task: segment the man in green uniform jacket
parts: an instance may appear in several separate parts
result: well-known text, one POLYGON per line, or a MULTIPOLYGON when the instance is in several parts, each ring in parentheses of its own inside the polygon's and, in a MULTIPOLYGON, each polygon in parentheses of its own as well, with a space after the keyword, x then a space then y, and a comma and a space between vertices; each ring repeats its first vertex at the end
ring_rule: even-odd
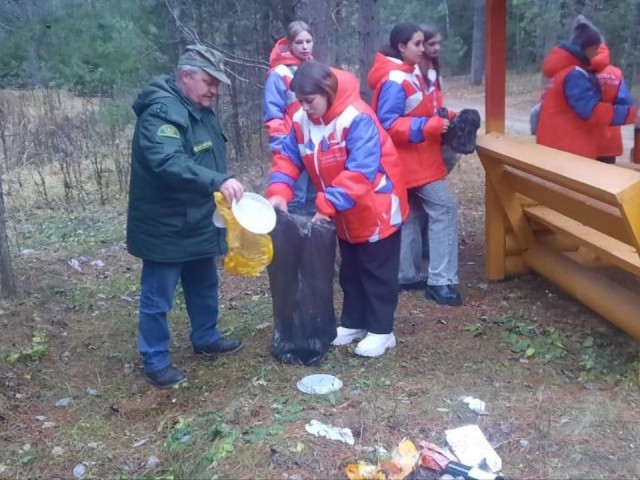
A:
POLYGON ((214 256, 224 254, 226 249, 224 232, 213 225, 212 218, 215 209, 212 193, 219 190, 229 202, 240 199, 244 192, 243 186, 226 171, 226 139, 211 108, 221 82, 230 83, 224 71, 223 56, 208 47, 192 45, 187 48, 179 60, 175 77, 165 75, 154 78, 141 92, 132 107, 138 117, 132 143, 132 157, 127 229, 127 244, 129 253, 142 259, 142 264, 138 343, 144 364, 144 374, 153 385, 163 388, 174 386, 186 380, 185 374, 171 363, 169 353, 170 335, 167 316, 171 309, 177 283, 181 281, 191 326, 190 339, 196 354, 212 357, 222 353, 235 352, 242 347, 242 341, 223 338, 217 327, 218 311, 218 280, 214 256))

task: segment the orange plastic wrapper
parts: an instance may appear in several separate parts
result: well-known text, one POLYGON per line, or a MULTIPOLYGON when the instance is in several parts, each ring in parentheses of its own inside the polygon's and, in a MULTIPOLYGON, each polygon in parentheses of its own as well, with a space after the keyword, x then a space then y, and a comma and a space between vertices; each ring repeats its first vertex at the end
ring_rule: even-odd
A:
POLYGON ((218 212, 224 221, 226 229, 226 239, 228 247, 228 251, 224 261, 224 270, 230 273, 245 276, 257 276, 266 269, 273 257, 273 247, 271 237, 267 234, 255 234, 244 229, 237 221, 228 203, 220 192, 214 192, 214 199, 218 212))
POLYGON ((386 475, 380 470, 378 466, 365 463, 366 462, 359 462, 355 464, 350 464, 345 467, 345 472, 350 480, 386 480, 386 475))
POLYGON ((377 466, 372 465, 361 462, 348 465, 345 469, 346 474, 350 480, 402 480, 412 472, 419 458, 419 453, 413 443, 409 440, 405 438, 393 451, 390 459, 382 459, 377 466))

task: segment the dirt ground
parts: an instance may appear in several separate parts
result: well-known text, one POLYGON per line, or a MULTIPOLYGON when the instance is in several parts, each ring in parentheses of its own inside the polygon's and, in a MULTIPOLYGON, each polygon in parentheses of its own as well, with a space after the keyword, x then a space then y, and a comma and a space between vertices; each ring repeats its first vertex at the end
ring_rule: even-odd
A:
MULTIPOLYGON (((190 376, 185 387, 162 392, 149 386, 139 373, 140 362, 135 349, 139 263, 126 254, 121 240, 102 243, 76 265, 70 260, 80 258, 67 248, 34 248, 36 252, 17 256, 15 266, 23 293, 19 299, 0 304, 0 478, 72 478, 84 468, 84 478, 269 478, 284 480, 346 478, 343 467, 358 460, 376 462, 380 447, 390 451, 405 437, 417 444, 422 438, 444 446, 444 430, 477 423, 503 460, 503 472, 513 479, 640 479, 640 393, 636 379, 638 343, 535 274, 497 283, 484 279, 483 172, 476 155, 464 157, 450 178, 460 206, 460 288, 465 304, 458 308, 436 306, 419 292, 402 293, 396 316, 397 347, 378 360, 355 357, 350 347, 334 348, 318 368, 279 364, 269 355, 273 324, 267 278, 221 277, 221 327, 226 335, 243 337, 247 346, 237 354, 210 362, 194 359, 190 348, 187 316, 180 296, 172 314, 172 360, 190 376), (296 382, 310 373, 327 373, 340 377, 345 386, 333 395, 313 396, 297 391, 296 382), (352 429, 355 446, 309 435, 304 426, 312 420, 352 429), (469 394, 486 402, 488 415, 478 416, 460 400, 469 394), (63 398, 73 399, 68 406, 55 406, 63 398)), ((536 96, 535 77, 510 78, 507 128, 512 134, 527 135, 528 110, 536 96)), ((483 89, 467 87, 464 79, 453 79, 447 84, 448 104, 453 108, 483 105, 483 89)), ((81 219, 97 230, 125 222, 121 206, 108 214, 102 210, 81 219)), ((48 212, 31 228, 45 230, 59 217, 48 212)), ((434 478, 423 472, 415 472, 413 478, 434 478)), ((341 298, 336 287, 336 309, 339 314, 341 298)), ((87 228, 78 218, 71 228, 87 228)))

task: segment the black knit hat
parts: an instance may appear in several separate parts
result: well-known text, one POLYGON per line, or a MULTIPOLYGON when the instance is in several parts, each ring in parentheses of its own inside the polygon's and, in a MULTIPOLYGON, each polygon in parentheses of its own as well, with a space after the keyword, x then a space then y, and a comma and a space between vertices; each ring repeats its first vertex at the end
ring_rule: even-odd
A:
POLYGON ((597 46, 601 44, 603 40, 599 31, 587 18, 582 15, 579 15, 574 22, 573 33, 570 42, 571 44, 576 46, 583 51, 590 47, 597 46))

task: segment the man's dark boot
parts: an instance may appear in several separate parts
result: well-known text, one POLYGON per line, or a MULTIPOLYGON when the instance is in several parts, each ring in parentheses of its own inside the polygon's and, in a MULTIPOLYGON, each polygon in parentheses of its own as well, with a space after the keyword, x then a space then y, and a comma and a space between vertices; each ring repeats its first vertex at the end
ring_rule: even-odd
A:
POLYGON ((426 298, 433 300, 440 305, 457 306, 462 305, 462 300, 460 294, 458 293, 453 285, 427 285, 425 292, 426 298))
POLYGON ((147 380, 157 388, 170 388, 187 381, 187 378, 181 370, 180 370, 171 364, 164 368, 154 372, 144 372, 144 375, 147 380))
POLYGON ((221 338, 204 347, 194 348, 195 355, 214 357, 220 354, 237 352, 244 347, 243 342, 240 340, 221 338))

